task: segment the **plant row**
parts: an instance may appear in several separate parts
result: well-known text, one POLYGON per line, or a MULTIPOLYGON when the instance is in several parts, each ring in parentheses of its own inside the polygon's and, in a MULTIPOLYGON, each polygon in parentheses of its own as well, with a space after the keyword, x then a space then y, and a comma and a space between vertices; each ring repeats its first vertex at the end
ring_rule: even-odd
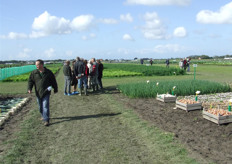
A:
POLYGON ((160 82, 156 81, 147 81, 140 83, 136 83, 122 84, 118 86, 119 90, 124 94, 129 97, 134 98, 146 98, 151 97, 149 98, 154 98, 159 94, 164 94, 168 93, 171 94, 174 92, 175 95, 180 96, 195 95, 196 91, 200 91, 201 94, 210 94, 215 93, 230 92, 231 90, 230 86, 227 84, 223 84, 215 82, 210 81, 196 80, 180 80, 176 81, 164 81, 160 82))
POLYGON ((158 76, 162 76, 179 75, 183 75, 187 73, 183 70, 178 68, 169 68, 158 66, 150 66, 134 64, 111 64, 113 63, 107 64, 105 62, 104 66, 104 70, 103 73, 104 77, 112 77, 131 76, 154 76, 154 75, 158 76))

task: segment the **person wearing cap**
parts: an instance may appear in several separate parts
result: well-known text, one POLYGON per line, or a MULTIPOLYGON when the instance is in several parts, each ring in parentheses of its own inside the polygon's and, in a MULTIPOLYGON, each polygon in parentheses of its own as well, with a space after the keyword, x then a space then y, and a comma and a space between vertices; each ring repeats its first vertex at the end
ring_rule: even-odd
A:
POLYGON ((40 59, 38 59, 35 63, 37 69, 31 72, 31 73, 28 80, 28 93, 31 95, 33 86, 35 87, 35 92, 37 99, 38 104, 39 106, 39 110, 42 116, 40 120, 44 121, 44 125, 47 126, 49 126, 50 113, 49 106, 49 100, 52 88, 54 89, 54 93, 56 93, 58 92, 58 88, 55 76, 52 72, 52 71, 44 67, 44 61, 40 59))

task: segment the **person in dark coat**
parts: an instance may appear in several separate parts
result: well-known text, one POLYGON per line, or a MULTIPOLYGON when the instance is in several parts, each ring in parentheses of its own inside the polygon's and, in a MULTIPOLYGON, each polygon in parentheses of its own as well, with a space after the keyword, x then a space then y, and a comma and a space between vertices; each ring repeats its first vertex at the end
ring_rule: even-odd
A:
POLYGON ((87 78, 86 80, 87 76, 86 77, 85 73, 86 68, 83 62, 80 58, 81 57, 77 57, 76 60, 76 62, 74 67, 74 71, 75 75, 78 80, 79 95, 81 96, 82 94, 82 84, 84 84, 84 90, 86 94, 87 92, 87 78))
POLYGON ((187 67, 187 59, 185 58, 183 62, 183 65, 185 71, 187 67))
POLYGON ((56 93, 58 92, 58 88, 55 76, 52 72, 52 71, 44 67, 44 61, 40 59, 38 59, 35 64, 37 69, 31 72, 28 82, 28 93, 31 94, 33 86, 35 87, 35 93, 37 97, 37 101, 39 106, 39 110, 41 114, 42 118, 40 119, 44 121, 44 125, 47 126, 49 125, 50 114, 49 105, 49 100, 52 88, 54 89, 54 93, 56 93))
POLYGON ((63 72, 65 80, 64 91, 64 95, 69 95, 70 97, 71 93, 71 85, 72 75, 71 71, 70 62, 68 59, 66 62, 65 60, 65 63, 63 67, 63 72), (67 91, 68 88, 68 93, 67 91))
POLYGON ((97 60, 98 66, 98 84, 101 90, 102 89, 103 89, 102 81, 103 71, 104 67, 100 60, 97 60))
POLYGON ((72 74, 72 78, 71 85, 73 86, 73 90, 72 94, 74 94, 78 93, 76 89, 77 89, 77 84, 78 82, 75 75, 74 70, 75 62, 77 61, 73 60, 72 63, 71 70, 72 74))
POLYGON ((169 59, 167 59, 166 62, 166 68, 169 68, 169 59))
POLYGON ((153 62, 152 58, 151 60, 150 58, 150 64, 152 67, 153 62))

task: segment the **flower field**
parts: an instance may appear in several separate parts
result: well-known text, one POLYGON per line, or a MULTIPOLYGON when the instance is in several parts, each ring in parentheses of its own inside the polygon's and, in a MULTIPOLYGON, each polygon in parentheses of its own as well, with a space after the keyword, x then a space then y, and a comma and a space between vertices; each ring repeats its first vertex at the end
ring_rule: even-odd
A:
POLYGON ((230 92, 231 90, 230 86, 227 84, 223 84, 216 82, 201 80, 179 80, 156 82, 158 81, 152 81, 150 82, 149 80, 141 83, 136 83, 122 84, 118 86, 119 90, 124 94, 132 98, 139 98, 156 97, 157 93, 160 94, 170 93, 171 94, 174 90, 174 94, 178 96, 195 95, 196 91, 200 91, 202 95, 203 94, 217 93, 226 92, 230 92))

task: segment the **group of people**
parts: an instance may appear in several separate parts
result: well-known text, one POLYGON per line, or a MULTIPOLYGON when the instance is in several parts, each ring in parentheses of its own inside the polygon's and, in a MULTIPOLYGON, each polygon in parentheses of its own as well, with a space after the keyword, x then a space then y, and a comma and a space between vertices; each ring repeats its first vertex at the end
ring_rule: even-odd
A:
POLYGON ((181 59, 181 62, 180 60, 179 65, 180 69, 182 69, 186 70, 187 68, 187 72, 190 72, 190 64, 191 58, 183 58, 185 59, 181 59))
MULTIPOLYGON (((71 95, 71 85, 73 85, 73 93, 77 92, 76 90, 78 84, 79 91, 79 95, 82 95, 82 88, 84 88, 85 95, 87 95, 87 89, 92 87, 93 91, 103 88, 102 82, 103 65, 100 60, 96 61, 94 57, 89 61, 77 57, 75 61, 72 62, 72 67, 70 67, 70 61, 66 61, 63 67, 63 71, 65 80, 65 95, 71 95)), ((49 126, 50 122, 50 118, 49 101, 52 89, 54 90, 54 94, 58 92, 58 87, 57 82, 55 76, 51 70, 47 69, 44 65, 44 60, 38 59, 35 63, 37 69, 31 72, 28 81, 28 93, 31 94, 34 86, 35 92, 41 116, 40 120, 43 121, 45 126, 49 126)))
POLYGON ((100 89, 103 89, 102 81, 103 69, 104 69, 103 65, 100 60, 96 60, 95 57, 88 61, 80 58, 81 57, 77 57, 76 60, 73 61, 71 66, 70 67, 70 62, 69 60, 65 61, 63 68, 63 72, 65 80, 64 91, 64 95, 70 95, 78 93, 81 97, 83 90, 85 95, 87 95, 87 89, 93 89, 93 91, 96 91, 100 89), (73 86, 73 92, 71 92, 71 86, 73 86), (78 92, 77 89, 77 85, 78 87, 78 92))

